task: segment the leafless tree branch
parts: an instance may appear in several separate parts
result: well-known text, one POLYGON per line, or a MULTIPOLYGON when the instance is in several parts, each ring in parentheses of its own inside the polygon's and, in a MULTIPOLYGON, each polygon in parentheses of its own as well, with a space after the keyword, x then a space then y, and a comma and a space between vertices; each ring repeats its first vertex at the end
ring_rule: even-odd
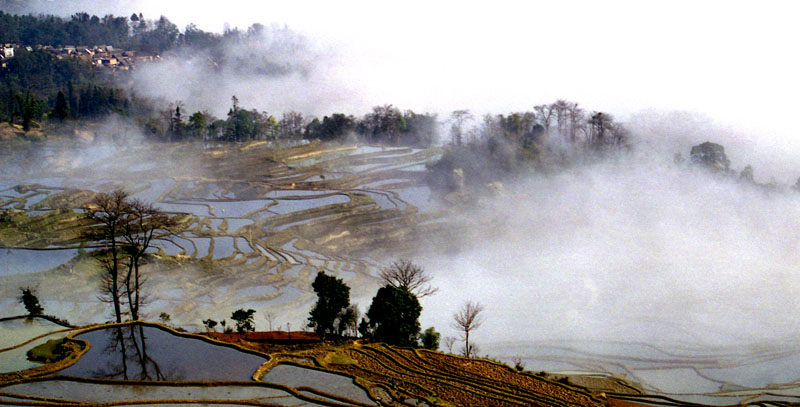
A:
POLYGON ((419 298, 434 294, 439 289, 428 284, 432 278, 423 268, 405 259, 400 259, 393 262, 390 266, 383 268, 380 272, 380 277, 384 284, 390 285, 396 288, 404 289, 419 298))
POLYGON ((478 302, 468 301, 454 314, 454 327, 463 333, 463 337, 465 341, 464 352, 464 356, 469 357, 473 356, 477 348, 474 344, 470 345, 469 340, 469 333, 481 326, 484 321, 483 317, 481 314, 484 309, 484 306, 478 302))

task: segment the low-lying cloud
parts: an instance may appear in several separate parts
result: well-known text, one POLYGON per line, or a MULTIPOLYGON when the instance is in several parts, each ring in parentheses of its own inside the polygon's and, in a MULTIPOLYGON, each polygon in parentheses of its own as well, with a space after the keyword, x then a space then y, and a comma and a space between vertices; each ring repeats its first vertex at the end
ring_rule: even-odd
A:
POLYGON ((465 242, 459 253, 429 256, 421 262, 433 272, 441 292, 424 300, 423 326, 436 325, 451 333, 451 314, 468 298, 486 304, 486 324, 473 334, 477 342, 492 343, 516 340, 599 339, 677 344, 686 343, 710 345, 775 341, 795 337, 800 333, 792 316, 798 305, 796 267, 800 258, 800 194, 787 188, 780 192, 769 192, 731 177, 711 174, 687 164, 677 165, 648 149, 613 161, 577 168, 552 176, 537 176, 506 187, 507 195, 482 202, 482 208, 466 214, 461 221, 470 226, 468 235, 451 237, 465 242))
POLYGON ((170 102, 182 101, 190 111, 205 110, 223 118, 231 106, 231 96, 236 96, 243 107, 267 111, 279 118, 281 113, 293 110, 312 115, 327 114, 355 95, 335 80, 336 54, 308 41, 302 36, 285 27, 271 26, 240 40, 224 40, 217 52, 192 48, 181 49, 177 54, 165 55, 163 62, 139 64, 133 76, 133 87, 137 94, 170 102))

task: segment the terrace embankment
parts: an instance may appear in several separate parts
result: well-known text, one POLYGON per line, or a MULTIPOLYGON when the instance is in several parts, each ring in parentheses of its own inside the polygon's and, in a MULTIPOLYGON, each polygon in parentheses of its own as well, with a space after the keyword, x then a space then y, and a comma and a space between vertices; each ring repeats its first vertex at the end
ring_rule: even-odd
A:
MULTIPOLYGON (((618 389, 633 390, 610 379, 606 382, 598 379, 586 387, 533 374, 529 372, 520 372, 500 363, 483 359, 472 359, 425 350, 398 348, 381 344, 365 344, 359 341, 351 341, 345 344, 338 344, 313 342, 295 343, 287 347, 275 343, 284 338, 285 332, 275 338, 269 335, 235 334, 226 334, 211 333, 215 339, 234 342, 241 346, 271 354, 270 362, 259 374, 266 375, 271 367, 286 364, 311 367, 351 377, 355 382, 368 391, 372 398, 378 400, 388 398, 403 405, 411 404, 463 406, 483 405, 504 406, 604 406, 607 402, 599 389, 618 389)), ((302 333, 291 333, 300 339, 302 333)))

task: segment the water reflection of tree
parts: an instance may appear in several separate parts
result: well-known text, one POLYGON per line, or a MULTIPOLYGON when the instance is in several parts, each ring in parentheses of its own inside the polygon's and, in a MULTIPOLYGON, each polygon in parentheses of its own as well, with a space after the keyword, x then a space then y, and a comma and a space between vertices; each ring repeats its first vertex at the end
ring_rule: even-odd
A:
POLYGON ((166 372, 148 352, 147 339, 143 325, 137 324, 136 325, 120 326, 108 329, 108 341, 102 352, 105 356, 103 365, 98 364, 91 377, 113 379, 152 381, 177 381, 183 378, 178 366, 174 366, 170 371, 166 372))

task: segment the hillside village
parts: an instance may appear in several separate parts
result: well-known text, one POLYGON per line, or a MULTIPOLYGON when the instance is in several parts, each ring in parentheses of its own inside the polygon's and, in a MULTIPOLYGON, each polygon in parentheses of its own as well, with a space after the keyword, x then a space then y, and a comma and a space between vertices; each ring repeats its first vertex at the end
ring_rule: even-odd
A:
POLYGON ((100 68, 125 71, 134 69, 136 63, 150 62, 162 60, 160 55, 138 51, 116 49, 110 45, 89 46, 85 45, 66 45, 62 47, 55 47, 48 45, 37 45, 33 46, 10 43, 3 44, 0 54, 0 67, 6 68, 8 59, 12 58, 22 50, 29 52, 36 50, 42 50, 48 52, 57 59, 75 58, 90 63, 95 67, 100 68))

